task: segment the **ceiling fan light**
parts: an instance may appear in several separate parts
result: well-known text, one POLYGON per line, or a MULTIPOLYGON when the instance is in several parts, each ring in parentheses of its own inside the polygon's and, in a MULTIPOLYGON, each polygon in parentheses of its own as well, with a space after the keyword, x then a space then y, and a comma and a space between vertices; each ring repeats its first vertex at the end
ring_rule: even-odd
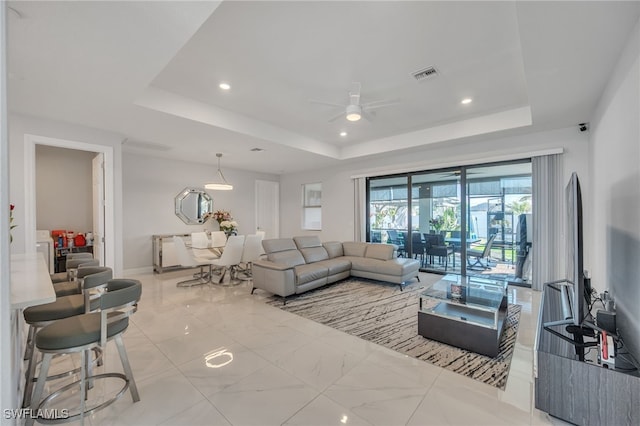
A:
POLYGON ((233 185, 228 183, 225 178, 220 168, 220 159, 222 156, 221 152, 216 154, 218 161, 218 170, 217 168, 218 178, 219 178, 217 182, 207 183, 205 185, 205 189, 218 190, 233 190, 233 185))
POLYGON ((346 109, 346 119, 353 122, 353 121, 357 121, 361 119, 361 107, 358 105, 348 105, 346 109))

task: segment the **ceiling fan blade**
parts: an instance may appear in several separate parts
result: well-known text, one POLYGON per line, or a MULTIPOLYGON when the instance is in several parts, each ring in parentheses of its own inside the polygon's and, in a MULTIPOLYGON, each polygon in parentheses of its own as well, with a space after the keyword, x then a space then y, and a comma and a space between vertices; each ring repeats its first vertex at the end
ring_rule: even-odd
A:
POLYGON ((362 104, 362 107, 365 108, 370 111, 374 109, 390 106, 396 105, 400 103, 400 98, 395 98, 397 99, 382 100, 369 102, 362 104))
POLYGON ((338 120, 340 118, 345 117, 345 112, 343 111, 338 114, 337 114, 329 119, 328 122, 332 122, 338 120))
POLYGON ((334 103, 318 100, 313 99, 309 99, 309 102, 315 104, 325 105, 330 106, 344 108, 347 106, 343 104, 334 103))
POLYGON ((371 122, 372 121, 375 119, 375 112, 370 112, 363 108, 361 112, 363 118, 367 119, 366 120, 371 122))

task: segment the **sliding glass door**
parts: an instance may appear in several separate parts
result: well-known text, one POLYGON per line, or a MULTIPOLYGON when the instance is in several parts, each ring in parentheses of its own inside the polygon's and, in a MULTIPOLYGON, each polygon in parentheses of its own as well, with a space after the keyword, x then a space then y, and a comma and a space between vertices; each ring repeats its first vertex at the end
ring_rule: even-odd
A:
POLYGON ((475 228, 474 242, 467 252, 467 274, 488 276, 493 279, 501 279, 530 286, 531 280, 531 267, 528 257, 531 247, 531 230, 526 228, 531 225, 532 203, 532 176, 531 161, 495 165, 486 165, 467 168, 467 204, 469 208, 469 219, 475 228))
POLYGON ((399 248, 398 255, 419 259, 422 270, 429 272, 485 276, 517 283, 530 284, 530 264, 528 254, 532 245, 523 227, 531 223, 531 162, 527 161, 451 168, 444 170, 417 172, 367 179, 368 211, 367 241, 396 244, 399 248))
POLYGON ((407 256, 407 236, 411 221, 411 213, 409 208, 410 192, 408 188, 408 175, 399 177, 379 178, 368 182, 368 214, 367 241, 394 244, 398 246, 398 256, 407 256))

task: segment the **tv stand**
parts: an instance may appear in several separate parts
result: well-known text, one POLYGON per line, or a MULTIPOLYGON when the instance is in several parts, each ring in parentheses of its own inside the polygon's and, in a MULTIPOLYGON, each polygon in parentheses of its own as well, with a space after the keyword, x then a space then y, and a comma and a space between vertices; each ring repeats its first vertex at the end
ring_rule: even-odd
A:
POLYGON ((562 305, 557 291, 549 291, 545 288, 540 306, 539 327, 536 339, 536 355, 534 365, 535 389, 535 407, 553 416, 578 425, 627 425, 633 419, 640 419, 640 405, 636 402, 640 391, 640 377, 614 369, 606 369, 594 362, 584 362, 585 354, 591 346, 597 345, 592 337, 596 335, 597 327, 588 323, 578 326, 564 323, 562 327, 556 327, 562 317, 562 305))

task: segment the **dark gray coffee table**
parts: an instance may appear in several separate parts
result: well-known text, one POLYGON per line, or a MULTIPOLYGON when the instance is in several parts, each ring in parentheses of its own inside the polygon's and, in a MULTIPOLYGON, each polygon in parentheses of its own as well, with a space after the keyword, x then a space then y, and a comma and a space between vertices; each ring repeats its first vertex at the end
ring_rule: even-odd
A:
POLYGON ((489 356, 494 357, 499 353, 499 343, 507 312, 507 282, 491 280, 478 277, 464 277, 457 275, 447 275, 420 295, 420 306, 418 314, 418 332, 421 336, 489 356))

